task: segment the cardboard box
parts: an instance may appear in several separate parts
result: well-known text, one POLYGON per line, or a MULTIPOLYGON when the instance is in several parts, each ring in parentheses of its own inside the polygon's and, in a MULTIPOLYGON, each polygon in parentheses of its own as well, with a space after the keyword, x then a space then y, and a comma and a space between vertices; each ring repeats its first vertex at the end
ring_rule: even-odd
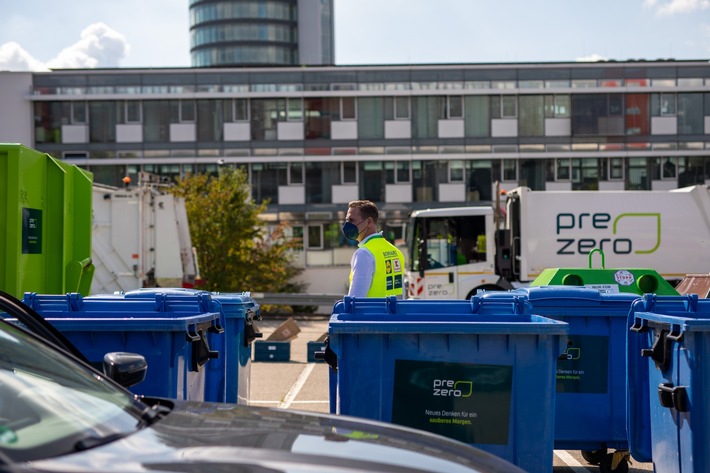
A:
POLYGON ((290 361, 290 351, 291 345, 290 341, 259 341, 254 341, 254 352, 253 361, 271 361, 275 362, 286 361, 290 361))
POLYGON ((300 330, 295 320, 291 317, 290 317, 277 327, 274 331, 265 341, 278 341, 283 342, 292 340, 297 337, 300 330))

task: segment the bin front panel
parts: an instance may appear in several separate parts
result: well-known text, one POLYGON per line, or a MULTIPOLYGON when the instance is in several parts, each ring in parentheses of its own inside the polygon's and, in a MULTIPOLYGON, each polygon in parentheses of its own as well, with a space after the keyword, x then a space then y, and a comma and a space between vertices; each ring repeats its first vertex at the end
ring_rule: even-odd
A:
MULTIPOLYGON (((335 409, 338 413, 391 422, 437 433, 463 441, 505 458, 530 472, 550 472, 552 467, 555 385, 555 361, 561 350, 561 336, 567 331, 567 324, 535 315, 503 313, 499 315, 472 313, 470 301, 458 301, 458 309, 451 304, 438 305, 446 312, 436 313, 437 304, 426 301, 406 301, 397 303, 396 313, 385 315, 354 312, 343 314, 334 313, 329 324, 330 344, 338 359, 337 385, 330 393, 336 396, 335 409)), ((495 303, 500 308, 509 305, 495 303)))

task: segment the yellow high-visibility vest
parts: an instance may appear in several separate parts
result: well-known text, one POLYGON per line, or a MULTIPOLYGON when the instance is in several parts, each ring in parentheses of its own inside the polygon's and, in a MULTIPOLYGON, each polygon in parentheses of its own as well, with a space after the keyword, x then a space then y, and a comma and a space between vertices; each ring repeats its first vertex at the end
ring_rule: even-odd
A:
MULTIPOLYGON (((403 296, 404 257, 402 252, 380 235, 373 235, 361 246, 368 250, 374 256, 375 262, 375 269, 372 281, 366 297, 403 296)), ((351 268, 349 279, 352 285, 353 272, 351 268)))

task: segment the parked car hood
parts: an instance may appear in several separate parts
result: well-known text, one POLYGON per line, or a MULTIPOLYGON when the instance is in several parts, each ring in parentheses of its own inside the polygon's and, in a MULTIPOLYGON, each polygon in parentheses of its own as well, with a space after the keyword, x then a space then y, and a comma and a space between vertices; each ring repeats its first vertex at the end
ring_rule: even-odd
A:
POLYGON ((395 472, 431 471, 452 473, 461 472, 504 472, 519 473, 523 471, 500 458, 458 442, 428 433, 350 417, 226 404, 174 401, 175 405, 170 413, 152 425, 126 437, 92 449, 63 456, 14 466, 13 471, 74 472, 141 472, 150 471, 173 472, 228 472, 251 473, 303 471, 312 473, 340 471, 395 472))

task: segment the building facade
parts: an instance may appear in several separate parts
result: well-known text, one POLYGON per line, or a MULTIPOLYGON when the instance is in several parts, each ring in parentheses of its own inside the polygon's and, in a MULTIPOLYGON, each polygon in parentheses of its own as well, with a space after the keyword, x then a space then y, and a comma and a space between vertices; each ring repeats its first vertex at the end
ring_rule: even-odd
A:
POLYGON ((505 189, 524 185, 536 190, 659 190, 710 183, 710 64, 706 61, 627 62, 215 69, 62 70, 43 73, 0 73, 0 98, 7 106, 0 109, 0 141, 19 141, 93 171, 96 182, 119 185, 123 176, 149 172, 171 179, 192 172, 218 173, 220 166, 241 166, 248 172, 255 200, 271 202, 264 218, 273 223, 289 222, 294 236, 304 239, 300 263, 307 268, 347 268, 353 248, 339 232, 349 200, 359 199, 375 200, 383 213, 382 228, 391 239, 402 238, 410 210, 440 206, 487 205, 495 198, 495 182, 505 189))
POLYGON ((193 67, 276 66, 298 65, 334 65, 334 27, 333 0, 190 0, 190 17, 191 63, 193 67))

